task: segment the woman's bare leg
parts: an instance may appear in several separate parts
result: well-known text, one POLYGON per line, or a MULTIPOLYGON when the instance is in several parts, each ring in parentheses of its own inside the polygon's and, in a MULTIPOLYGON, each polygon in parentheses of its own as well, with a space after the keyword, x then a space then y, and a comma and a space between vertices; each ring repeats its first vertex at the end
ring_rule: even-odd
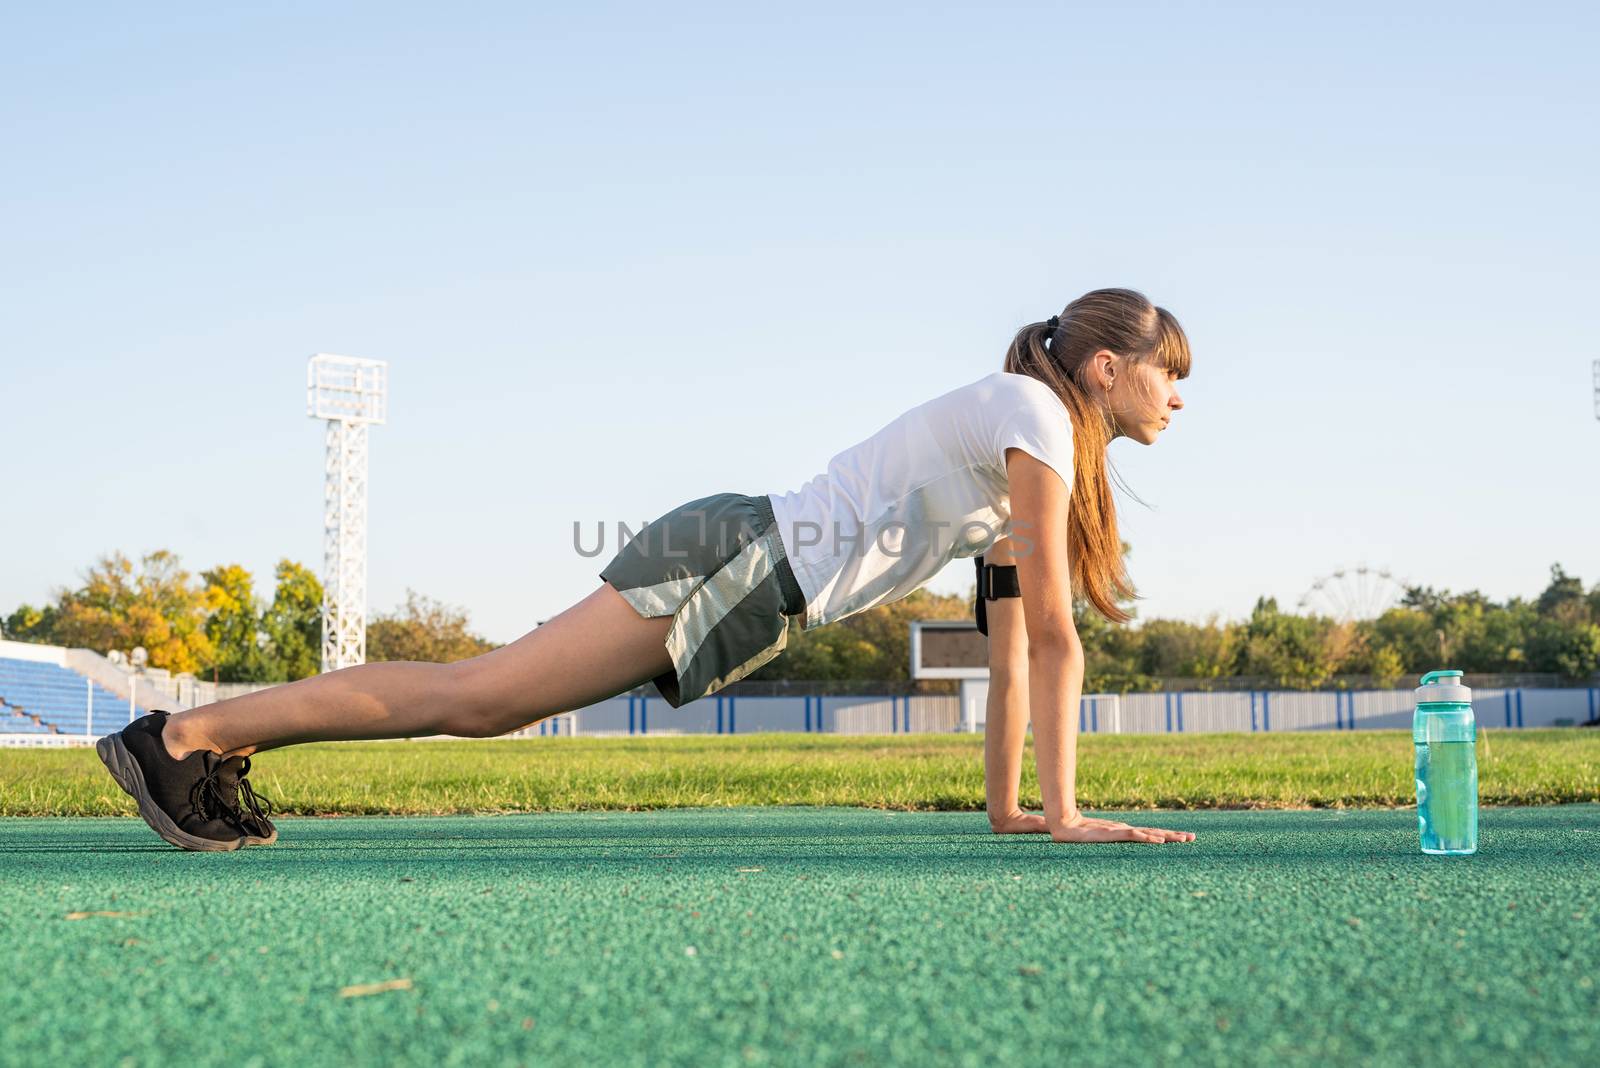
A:
POLYGON ((395 738, 442 734, 491 738, 560 712, 574 710, 623 692, 672 668, 664 641, 673 617, 642 618, 608 582, 599 589, 515 642, 473 658, 449 664, 385 662, 354 666, 172 715, 163 733, 170 754, 179 758, 197 749, 240 755, 291 744, 323 740, 395 738))

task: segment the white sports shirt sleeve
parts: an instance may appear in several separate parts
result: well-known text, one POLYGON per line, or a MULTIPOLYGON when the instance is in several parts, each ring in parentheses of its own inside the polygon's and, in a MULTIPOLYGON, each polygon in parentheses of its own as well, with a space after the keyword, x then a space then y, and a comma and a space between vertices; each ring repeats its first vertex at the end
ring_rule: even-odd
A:
POLYGON ((1070 423, 1061 417, 1065 407, 1044 384, 1029 378, 1030 386, 1022 391, 1027 401, 1002 419, 997 430, 995 449, 1004 470, 1006 448, 1019 448, 1054 470, 1070 494, 1073 487, 1073 442, 1070 423), (1039 396, 1040 389, 1047 396, 1039 396))

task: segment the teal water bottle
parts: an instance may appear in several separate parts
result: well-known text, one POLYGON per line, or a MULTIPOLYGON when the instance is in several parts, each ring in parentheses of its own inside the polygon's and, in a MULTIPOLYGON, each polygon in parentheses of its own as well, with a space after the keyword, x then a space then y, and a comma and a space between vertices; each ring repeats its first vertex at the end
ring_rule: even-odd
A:
POLYGON ((1413 726, 1418 822, 1422 852, 1437 855, 1463 855, 1476 853, 1478 824, 1478 776, 1475 749, 1476 727, 1469 688, 1461 682, 1462 671, 1432 671, 1423 676, 1417 690, 1413 726))

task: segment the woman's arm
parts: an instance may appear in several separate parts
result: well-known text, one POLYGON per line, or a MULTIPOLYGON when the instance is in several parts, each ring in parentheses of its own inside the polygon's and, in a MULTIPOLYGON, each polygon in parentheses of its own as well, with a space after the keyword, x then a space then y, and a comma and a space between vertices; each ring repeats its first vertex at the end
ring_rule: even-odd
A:
POLYGON ((1011 554, 1017 567, 1025 630, 1028 697, 1045 819, 1053 833, 1077 817, 1075 778, 1077 707, 1081 691, 1084 655, 1072 615, 1071 589, 1066 540, 1069 491, 1055 471, 1022 449, 1006 449, 1013 531, 1011 554))
MULTIPOLYGON (((985 603, 988 637, 989 680, 985 732, 985 770, 986 808, 991 829, 997 833, 1046 833, 1049 829, 1042 815, 1022 811, 1019 801, 1020 776, 1029 719, 1028 660, 1027 633, 1020 598, 1006 597, 985 603)), ((984 563, 995 566, 1014 566, 1011 538, 1001 538, 984 551, 984 563)))
POLYGON ((1026 650, 1028 703, 1046 824, 1055 841, 1185 841, 1193 834, 1133 826, 1086 817, 1078 810, 1075 789, 1077 722, 1086 657, 1072 617, 1072 598, 1067 542, 1068 488, 1054 470, 1023 450, 1006 448, 1012 519, 1012 557, 1016 563, 1027 643, 1026 650))

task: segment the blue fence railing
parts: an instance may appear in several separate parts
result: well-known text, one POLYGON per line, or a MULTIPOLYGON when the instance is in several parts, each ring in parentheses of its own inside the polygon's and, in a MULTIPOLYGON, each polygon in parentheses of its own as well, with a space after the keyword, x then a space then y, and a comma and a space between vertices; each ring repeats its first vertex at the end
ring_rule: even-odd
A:
MULTIPOLYGON (((816 733, 887 734, 956 731, 962 723, 960 695, 806 695, 784 696, 713 695, 675 709, 657 695, 629 693, 572 712, 576 734, 739 734, 772 731, 816 733)), ((1167 692, 1085 696, 1079 704, 1079 731, 1086 733, 1136 733, 1263 732, 1410 728, 1414 695, 1407 690, 1167 692)), ((1473 692, 1477 722, 1488 729, 1578 725, 1600 716, 1600 687, 1565 689, 1481 689, 1473 692)), ((982 721, 982 686, 968 697, 977 703, 967 718, 982 721)))

